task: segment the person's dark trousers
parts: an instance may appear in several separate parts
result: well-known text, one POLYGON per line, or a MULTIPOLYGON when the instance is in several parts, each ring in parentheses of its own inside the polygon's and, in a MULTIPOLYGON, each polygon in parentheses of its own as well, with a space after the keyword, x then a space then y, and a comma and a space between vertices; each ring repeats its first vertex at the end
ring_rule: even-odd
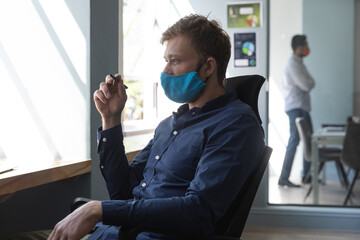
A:
MULTIPOLYGON (((299 117, 303 117, 305 121, 307 121, 310 127, 312 133, 314 131, 313 130, 311 118, 308 112, 302 109, 294 109, 287 112, 285 113, 288 115, 289 119, 290 135, 287 146, 284 160, 280 177, 280 180, 288 180, 290 175, 297 147, 299 143, 299 136, 296 125, 295 120, 295 119, 299 117)), ((305 156, 303 159, 303 166, 302 177, 306 176, 306 175, 310 168, 311 164, 310 162, 306 161, 305 156)))

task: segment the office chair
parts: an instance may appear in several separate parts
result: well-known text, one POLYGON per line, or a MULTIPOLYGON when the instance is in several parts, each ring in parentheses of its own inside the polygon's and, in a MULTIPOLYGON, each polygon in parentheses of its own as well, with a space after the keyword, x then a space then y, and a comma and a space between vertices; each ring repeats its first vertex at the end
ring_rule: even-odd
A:
MULTIPOLYGON (((319 150, 319 166, 317 175, 312 177, 318 177, 320 174, 326 162, 334 161, 337 169, 338 175, 340 182, 347 186, 348 182, 343 166, 340 161, 341 149, 328 147, 320 147, 319 150)), ((312 135, 310 127, 306 121, 302 118, 296 118, 296 124, 298 131, 300 139, 303 143, 303 153, 306 161, 312 162, 312 158, 311 139, 312 135)), ((306 195, 304 196, 304 202, 310 194, 312 190, 312 183, 306 195)), ((309 179, 311 172, 309 171, 305 177, 305 181, 309 179)))
POLYGON ((360 141, 360 123, 355 123, 351 121, 349 121, 347 126, 346 133, 343 145, 343 149, 342 153, 341 162, 350 168, 354 170, 355 173, 347 192, 343 205, 346 206, 352 192, 352 190, 359 175, 360 165, 360 149, 359 145, 360 141))
POLYGON ((258 109, 258 98, 260 90, 262 86, 265 81, 265 78, 259 75, 243 75, 245 76, 240 76, 229 78, 226 79, 226 83, 225 87, 226 91, 234 91, 237 93, 237 97, 242 101, 249 105, 253 110, 257 117, 261 125, 262 123, 258 109))
MULTIPOLYGON (((268 163, 273 149, 265 145, 259 165, 251 174, 233 202, 222 218, 217 222, 214 233, 210 236, 203 237, 195 236, 191 236, 186 234, 182 235, 178 233, 171 233, 176 236, 180 236, 182 239, 225 240, 240 239, 243 230, 255 196, 268 163)), ((236 77, 226 79, 226 91, 235 91, 239 99, 251 107, 257 117, 260 124, 262 123, 258 109, 258 98, 260 90, 265 80, 266 79, 259 75, 248 75, 236 77)), ((85 198, 78 198, 74 200, 71 209, 73 210, 90 200, 85 198)))

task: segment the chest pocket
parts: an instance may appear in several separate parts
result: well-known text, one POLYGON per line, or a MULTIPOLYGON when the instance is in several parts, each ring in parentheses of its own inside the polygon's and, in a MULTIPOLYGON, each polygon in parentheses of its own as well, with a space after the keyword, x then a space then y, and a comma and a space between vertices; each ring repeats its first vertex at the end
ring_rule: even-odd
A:
POLYGON ((203 135, 195 133, 182 133, 180 132, 171 143, 163 154, 160 161, 158 163, 156 169, 162 173, 164 180, 171 182, 176 182, 183 181, 188 182, 192 180, 194 176, 198 162, 200 158, 203 151, 203 135))

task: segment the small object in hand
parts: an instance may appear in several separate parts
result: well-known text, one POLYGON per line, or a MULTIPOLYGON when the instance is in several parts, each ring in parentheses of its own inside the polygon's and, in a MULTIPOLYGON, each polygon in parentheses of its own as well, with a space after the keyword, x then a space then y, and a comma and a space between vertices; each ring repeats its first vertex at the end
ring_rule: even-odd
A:
MULTIPOLYGON (((110 74, 111 78, 112 78, 117 82, 119 82, 119 80, 115 78, 116 77, 112 74, 110 74)), ((124 84, 123 84, 126 90, 127 89, 129 88, 124 84)))

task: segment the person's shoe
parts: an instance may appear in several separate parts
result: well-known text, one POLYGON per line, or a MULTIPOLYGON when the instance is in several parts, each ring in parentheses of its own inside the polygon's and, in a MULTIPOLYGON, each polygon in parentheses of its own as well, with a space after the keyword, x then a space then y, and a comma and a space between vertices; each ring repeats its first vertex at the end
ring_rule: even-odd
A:
POLYGON ((295 184, 293 183, 288 180, 284 180, 280 179, 278 182, 279 187, 280 186, 287 187, 297 188, 301 187, 301 185, 295 184))

